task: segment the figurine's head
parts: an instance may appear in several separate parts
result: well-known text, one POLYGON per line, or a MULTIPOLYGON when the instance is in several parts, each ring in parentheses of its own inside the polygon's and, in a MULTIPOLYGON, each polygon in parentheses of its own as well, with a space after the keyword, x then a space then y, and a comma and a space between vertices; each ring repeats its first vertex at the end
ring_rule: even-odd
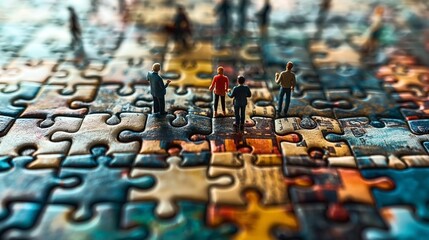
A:
POLYGON ((74 13, 74 8, 72 6, 68 6, 67 8, 70 13, 74 13))
POLYGON ((374 10, 374 14, 380 16, 382 16, 384 13, 384 7, 380 5, 378 5, 374 10))
POLYGON ((238 76, 237 81, 239 84, 244 84, 245 83, 245 79, 244 76, 238 76))
POLYGON ((224 73, 224 68, 221 66, 220 65, 217 69, 217 73, 221 75, 225 74, 224 73))
POLYGON ((155 72, 159 72, 161 68, 161 67, 160 63, 154 63, 152 67, 152 70, 155 72))
POLYGON ((290 60, 286 65, 286 69, 289 70, 291 70, 293 67, 294 66, 292 62, 290 60))
POLYGON ((176 9, 178 14, 179 13, 184 13, 185 11, 185 10, 184 6, 179 4, 179 6, 178 4, 176 9))

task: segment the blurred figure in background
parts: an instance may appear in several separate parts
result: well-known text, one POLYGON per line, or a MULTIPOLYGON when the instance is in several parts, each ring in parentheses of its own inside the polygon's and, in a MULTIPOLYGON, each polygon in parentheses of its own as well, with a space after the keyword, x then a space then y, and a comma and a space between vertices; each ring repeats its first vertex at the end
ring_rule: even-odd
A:
POLYGON ((74 49, 76 45, 76 44, 81 45, 82 45, 81 38, 81 30, 78 18, 73 7, 70 6, 66 9, 68 9, 70 15, 69 18, 69 26, 70 32, 72 39, 71 44, 71 48, 74 49))
POLYGON ((174 37, 176 44, 181 44, 181 49, 188 50, 191 46, 190 41, 192 41, 192 35, 191 24, 183 6, 182 5, 178 5, 176 9, 176 14, 174 17, 174 37))
POLYGON ((317 32, 316 30, 315 37, 316 39, 320 39, 322 37, 323 31, 328 14, 331 7, 331 0, 321 0, 319 6, 319 11, 316 20, 317 32))
POLYGON ((218 21, 219 27, 221 34, 225 36, 229 33, 230 28, 232 24, 231 17, 231 5, 229 0, 221 0, 216 6, 214 10, 215 13, 218 17, 218 21))
POLYGON ((381 6, 377 6, 374 10, 374 11, 373 15, 371 19, 371 24, 368 30, 368 36, 362 47, 362 52, 366 54, 370 54, 374 52, 378 46, 382 31, 383 27, 383 20, 384 8, 381 6))
POLYGON ((238 9, 238 17, 239 33, 242 33, 245 29, 247 21, 247 10, 250 4, 249 0, 239 0, 238 9))
POLYGON ((265 38, 267 36, 269 23, 269 16, 271 11, 271 7, 270 0, 265 0, 263 6, 256 14, 258 21, 260 30, 260 34, 262 38, 265 38))

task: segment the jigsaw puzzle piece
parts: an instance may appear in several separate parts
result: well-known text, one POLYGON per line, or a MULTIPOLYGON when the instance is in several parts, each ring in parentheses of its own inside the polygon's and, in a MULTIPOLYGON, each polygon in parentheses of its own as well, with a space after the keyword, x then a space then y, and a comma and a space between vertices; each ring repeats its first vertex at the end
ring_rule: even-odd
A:
POLYGON ((213 66, 211 61, 202 61, 188 60, 182 61, 170 60, 165 63, 164 70, 164 77, 173 81, 169 84, 179 88, 179 90, 188 87, 197 87, 208 88, 211 83, 213 71, 213 66), (174 76, 175 78, 169 77, 174 76))
POLYGON ((130 59, 126 60, 116 59, 109 62, 102 67, 98 66, 93 68, 89 67, 82 72, 83 76, 88 77, 96 77, 101 78, 101 84, 120 84, 121 88, 117 91, 122 95, 130 95, 134 93, 136 85, 141 84, 148 84, 146 77, 146 73, 143 69, 152 69, 153 60, 140 58, 139 60, 130 59))
POLYGON ((70 142, 63 142, 59 143, 50 141, 50 136, 56 131, 77 131, 81 125, 82 119, 69 117, 55 117, 53 126, 47 127, 40 127, 39 125, 44 119, 26 118, 17 118, 7 134, 0 139, 0 155, 5 156, 17 156, 26 150, 31 149, 37 150, 31 155, 36 156, 46 154, 66 154, 70 146, 70 142))
POLYGON ((218 225, 219 223, 227 221, 232 222, 238 226, 239 232, 232 238, 237 239, 272 239, 272 228, 277 227, 284 227, 292 231, 298 231, 299 227, 298 221, 290 205, 285 205, 267 206, 263 205, 259 193, 253 190, 249 190, 244 193, 244 198, 247 203, 245 207, 236 208, 234 207, 220 206, 213 204, 209 205, 208 212, 208 222, 212 225, 218 225))
POLYGON ((209 163, 211 154, 210 150, 210 146, 208 141, 193 142, 181 140, 162 141, 156 140, 143 140, 141 149, 140 153, 137 157, 134 166, 139 167, 163 167, 165 168, 169 166, 166 161, 169 156, 179 156, 183 158, 181 165, 184 166, 196 166, 203 165, 205 166, 209 163))
POLYGON ((25 107, 19 104, 16 100, 30 100, 34 98, 38 93, 41 86, 39 83, 23 82, 19 82, 21 83, 17 83, 17 89, 13 90, 9 90, 7 85, 6 87, 1 89, 0 94, 0 114, 12 117, 18 117, 25 107))
POLYGON ((150 96, 150 91, 148 86, 135 86, 132 93, 124 95, 119 94, 121 87, 120 85, 102 85, 98 90, 96 97, 90 102, 93 99, 87 99, 87 101, 77 101, 75 99, 69 100, 71 107, 76 108, 80 108, 85 107, 89 109, 89 114, 108 113, 112 116, 105 123, 112 124, 119 124, 121 120, 118 115, 125 112, 132 113, 151 113, 151 105, 152 97, 150 96))
POLYGON ((286 176, 298 176, 305 175, 312 176, 314 184, 311 188, 303 189, 297 188, 291 189, 291 195, 294 202, 305 203, 319 202, 336 203, 361 203, 370 205, 374 205, 375 201, 370 189, 374 189, 391 190, 395 186, 391 179, 385 177, 381 177, 369 180, 363 178, 359 171, 354 169, 338 168, 333 169, 327 168, 322 168, 314 169, 299 167, 290 167, 286 166, 284 169, 286 173, 286 176))
POLYGON ((190 138, 195 141, 198 140, 210 140, 211 152, 251 152, 254 154, 274 154, 280 156, 278 142, 285 141, 295 142, 299 140, 298 136, 295 134, 289 134, 284 136, 280 136, 273 133, 273 120, 268 118, 263 118, 257 117, 253 118, 256 124, 252 127, 247 129, 244 134, 236 132, 233 125, 235 119, 230 117, 225 118, 213 118, 212 120, 213 132, 209 135, 195 134, 190 138), (247 134, 246 132, 250 132, 253 134, 247 134))
POLYGON ((58 204, 49 204, 44 211, 40 220, 32 229, 24 230, 13 230, 6 233, 5 237, 9 239, 45 239, 49 240, 60 239, 65 239, 69 240, 74 239, 92 239, 96 240, 111 239, 142 239, 149 233, 142 229, 120 229, 120 225, 119 221, 121 214, 121 207, 117 205, 100 203, 95 206, 95 211, 94 218, 87 220, 89 221, 75 222, 68 217, 74 212, 73 206, 58 204))
POLYGON ((383 125, 377 120, 380 118, 388 118, 403 119, 402 115, 394 101, 387 96, 385 92, 368 90, 366 91, 366 95, 363 97, 353 97, 349 90, 326 90, 326 97, 331 103, 323 101, 316 101, 311 104, 317 108, 324 108, 329 107, 334 108, 333 110, 335 115, 337 119, 344 118, 350 118, 355 117, 366 116, 370 118, 372 124, 377 125, 383 125), (349 102, 352 106, 352 108, 340 108, 334 103, 342 100, 349 102))
POLYGON ((211 120, 210 118, 191 114, 187 115, 187 124, 182 127, 175 127, 170 124, 176 118, 170 114, 164 117, 160 117, 154 114, 150 114, 147 118, 146 124, 144 124, 144 131, 138 132, 124 131, 120 133, 119 138, 120 141, 128 142, 131 141, 140 141, 143 143, 139 153, 143 153, 146 149, 144 144, 145 140, 154 140, 165 141, 170 142, 175 140, 190 141, 192 135, 196 134, 209 135, 212 131, 211 120))
POLYGON ((165 95, 166 103, 166 111, 172 114, 177 110, 181 110, 185 111, 189 114, 193 114, 198 115, 209 117, 211 116, 212 97, 212 93, 207 89, 188 87, 187 86, 186 91, 182 91, 178 92, 178 89, 172 88, 170 87, 166 89, 166 97, 165 95))
POLYGON ((61 94, 64 88, 58 85, 47 85, 43 86, 35 98, 30 100, 22 100, 14 101, 18 104, 21 104, 27 106, 21 116, 22 117, 46 118, 40 124, 41 127, 48 127, 54 125, 54 120, 57 116, 82 117, 87 113, 87 109, 79 106, 76 108, 70 108, 69 104, 73 101, 79 101, 88 102, 92 100, 96 94, 97 90, 96 86, 90 86, 80 85, 74 87, 74 93, 66 95, 61 94))
MULTIPOLYGON (((324 93, 325 92, 314 90, 309 90, 307 91, 303 91, 302 93, 294 92, 292 94, 290 105, 288 111, 288 116, 307 117, 314 116, 318 116, 330 118, 334 118, 334 114, 331 106, 326 105, 322 107, 312 105, 314 104, 312 103, 321 99, 326 99, 324 93)), ((352 106, 346 101, 338 101, 332 104, 340 108, 349 108, 352 106)), ((273 103, 276 109, 278 109, 278 92, 277 90, 274 94, 274 99, 273 103)))
POLYGON ((405 207, 397 206, 395 207, 387 207, 380 210, 381 215, 388 224, 389 229, 388 231, 384 230, 376 229, 369 228, 364 231, 364 238, 367 239, 418 239, 429 234, 429 226, 427 222, 419 221, 414 218, 412 212, 413 210, 409 207, 405 207))
POLYGON ((95 87, 100 83, 100 79, 96 77, 83 77, 83 71, 78 68, 70 62, 64 62, 56 66, 52 73, 52 76, 49 78, 47 83, 53 85, 60 85, 64 86, 61 92, 63 95, 75 93, 76 89, 81 85, 91 85, 95 87))
POLYGON ((340 65, 333 68, 325 68, 317 69, 320 77, 320 83, 323 88, 327 90, 338 89, 348 89, 352 92, 353 96, 360 97, 364 97, 367 90, 375 90, 379 91, 383 90, 380 81, 375 77, 363 70, 352 66, 344 65, 340 65))
POLYGON ((335 119, 317 116, 314 116, 310 119, 302 119, 294 117, 292 118, 281 118, 275 120, 275 130, 278 135, 295 134, 299 134, 301 140, 293 143, 289 142, 281 142, 282 155, 285 157, 285 164, 291 164, 306 165, 307 160, 299 164, 299 160, 298 156, 313 158, 313 152, 318 151, 321 155, 321 159, 325 160, 329 157, 335 157, 352 156, 351 152, 347 144, 342 142, 331 142, 325 139, 325 136, 330 133, 342 134, 342 130, 339 122, 335 119), (287 160, 293 160, 290 162, 287 160))
POLYGON ((15 85, 23 81, 28 82, 33 82, 42 84, 50 77, 53 70, 57 64, 56 61, 42 60, 33 60, 15 59, 9 63, 1 69, 0 79, 0 83, 3 83, 11 85, 15 85))
POLYGON ((171 157, 167 159, 169 165, 167 169, 150 169, 134 168, 131 172, 131 177, 136 179, 147 176, 153 176, 156 180, 157 184, 152 188, 146 191, 142 191, 135 188, 130 191, 129 196, 129 200, 134 201, 154 200, 158 202, 155 213, 160 217, 171 217, 177 213, 176 201, 180 200, 189 199, 206 202, 209 200, 209 189, 216 186, 225 186, 231 184, 231 179, 228 177, 220 177, 212 179, 207 177, 207 167, 203 166, 199 167, 181 167, 180 164, 182 160, 178 157, 171 157))
POLYGON ((108 146, 108 150, 107 154, 116 153, 137 153, 140 146, 139 142, 134 141, 127 143, 119 142, 118 137, 122 131, 138 134, 135 132, 144 130, 146 119, 146 115, 139 113, 121 113, 119 116, 121 120, 120 124, 112 125, 106 124, 107 119, 111 117, 110 114, 101 114, 94 114, 86 115, 82 122, 79 129, 72 131, 65 132, 63 131, 57 131, 52 134, 51 140, 58 144, 69 141, 72 141, 68 154, 72 155, 89 154, 89 149, 94 146, 99 145, 103 145, 108 146))
POLYGON ((44 169, 30 170, 26 168, 35 158, 28 156, 22 156, 13 158, 9 157, 1 157, 0 160, 1 164, 0 179, 0 189, 2 189, 0 196, 1 209, 0 210, 0 218, 4 218, 5 216, 13 214, 13 212, 8 214, 10 210, 7 206, 12 202, 30 202, 40 204, 46 202, 52 189, 56 186, 70 187, 79 184, 76 178, 67 178, 59 179, 55 169, 44 169))
POLYGON ((252 154, 242 154, 229 152, 227 153, 213 153, 208 173, 210 177, 230 176, 234 179, 232 186, 227 188, 215 188, 211 189, 211 198, 213 203, 220 204, 245 205, 245 202, 240 198, 241 194, 245 189, 250 188, 255 189, 262 193, 262 201, 264 205, 271 205, 289 203, 290 201, 288 191, 290 186, 294 185, 303 187, 307 187, 311 185, 310 179, 306 177, 289 178, 283 176, 282 170, 281 166, 257 166, 254 164, 255 158, 252 154))
POLYGON ((377 189, 374 189, 373 194, 378 208, 402 205, 411 205, 414 207, 417 218, 425 220, 429 220, 429 211, 428 206, 429 200, 427 191, 419 191, 414 189, 425 189, 425 182, 429 175, 428 174, 429 170, 425 168, 409 168, 404 170, 382 169, 368 169, 362 170, 362 174, 365 178, 370 179, 381 177, 389 177, 395 182, 395 189, 388 191, 381 191, 377 189), (412 194, 407 194, 405 193, 412 191, 412 194))
POLYGON ((86 159, 79 159, 83 162, 92 163, 93 166, 82 167, 82 164, 79 168, 73 167, 67 167, 63 166, 60 170, 59 175, 59 179, 72 177, 80 179, 81 184, 73 188, 58 188, 54 189, 50 197, 50 202, 60 204, 70 204, 76 206, 77 208, 72 217, 80 221, 90 219, 93 215, 92 207, 96 204, 102 202, 119 204, 126 201, 129 188, 133 186, 143 189, 151 187, 154 183, 154 179, 150 176, 144 176, 137 179, 127 178, 129 168, 117 167, 112 167, 118 159, 114 159, 110 156, 106 155, 106 149, 92 148, 92 154, 86 159), (98 191, 91 191, 96 188, 98 191))
MULTIPOLYGON (((380 122, 384 124, 384 127, 375 127, 371 125, 368 118, 347 118, 345 119, 340 119, 339 122, 344 132, 343 135, 331 133, 325 136, 327 140, 332 142, 347 141, 356 158, 362 157, 366 157, 374 155, 383 155, 395 161, 388 164, 389 166, 393 166, 397 164, 396 159, 406 156, 416 156, 427 155, 426 149, 423 147, 422 142, 428 141, 428 137, 424 135, 414 135, 408 128, 404 121, 395 119, 380 119, 380 122)), ((413 165, 412 159, 408 158, 408 164, 413 165)))
POLYGON ((180 201, 177 203, 178 211, 174 218, 166 219, 157 219, 154 215, 156 204, 148 203, 140 203, 130 202, 126 204, 124 216, 124 225, 126 228, 131 227, 150 227, 150 231, 148 237, 150 239, 168 239, 172 238, 181 240, 192 239, 228 239, 235 233, 235 227, 230 224, 223 224, 215 228, 211 226, 207 226, 205 221, 207 208, 205 204, 201 204, 191 201, 180 201))
POLYGON ((11 229, 17 228, 22 229, 31 229, 34 224, 36 223, 37 219, 42 212, 42 204, 38 203, 14 202, 16 203, 9 203, 8 207, 12 210, 9 210, 10 214, 11 215, 6 217, 8 218, 4 218, 4 216, 0 216, 1 221, 0 224, 0 236, 2 239, 4 234, 11 229))
POLYGON ((337 221, 328 211, 329 208, 324 204, 314 204, 308 205, 300 204, 295 206, 296 215, 300 224, 303 237, 307 239, 330 239, 334 238, 339 239, 351 239, 349 240, 357 239, 355 240, 362 239, 364 229, 373 227, 376 228, 385 228, 385 224, 376 209, 370 206, 355 204, 347 204, 343 206, 349 218, 345 221, 337 221))

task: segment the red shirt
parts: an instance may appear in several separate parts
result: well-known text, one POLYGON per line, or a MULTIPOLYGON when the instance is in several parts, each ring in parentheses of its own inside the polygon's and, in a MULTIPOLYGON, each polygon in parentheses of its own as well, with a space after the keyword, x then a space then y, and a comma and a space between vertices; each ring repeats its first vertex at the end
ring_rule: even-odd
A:
POLYGON ((226 93, 229 86, 229 80, 227 76, 223 75, 218 75, 214 76, 211 86, 209 87, 210 91, 213 91, 214 88, 214 92, 216 95, 225 96, 226 93))

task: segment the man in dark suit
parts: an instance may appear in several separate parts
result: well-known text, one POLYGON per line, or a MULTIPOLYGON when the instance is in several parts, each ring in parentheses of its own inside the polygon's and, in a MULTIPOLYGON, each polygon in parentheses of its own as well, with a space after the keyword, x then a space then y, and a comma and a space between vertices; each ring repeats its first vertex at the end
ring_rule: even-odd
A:
POLYGON ((238 128, 238 126, 242 132, 244 129, 245 116, 245 112, 247 104, 247 97, 251 97, 251 92, 248 86, 244 85, 245 79, 243 76, 238 76, 237 81, 239 85, 234 87, 232 90, 228 90, 228 96, 232 98, 234 98, 233 105, 234 103, 235 120, 234 127, 238 128))
POLYGON ((167 80, 167 84, 164 84, 162 77, 158 74, 162 66, 158 63, 154 63, 152 67, 152 71, 147 73, 147 78, 150 84, 150 87, 151 93, 153 97, 153 107, 154 113, 159 113, 162 115, 166 115, 167 113, 165 110, 165 99, 164 97, 166 93, 166 89, 171 81, 172 80, 167 80))

